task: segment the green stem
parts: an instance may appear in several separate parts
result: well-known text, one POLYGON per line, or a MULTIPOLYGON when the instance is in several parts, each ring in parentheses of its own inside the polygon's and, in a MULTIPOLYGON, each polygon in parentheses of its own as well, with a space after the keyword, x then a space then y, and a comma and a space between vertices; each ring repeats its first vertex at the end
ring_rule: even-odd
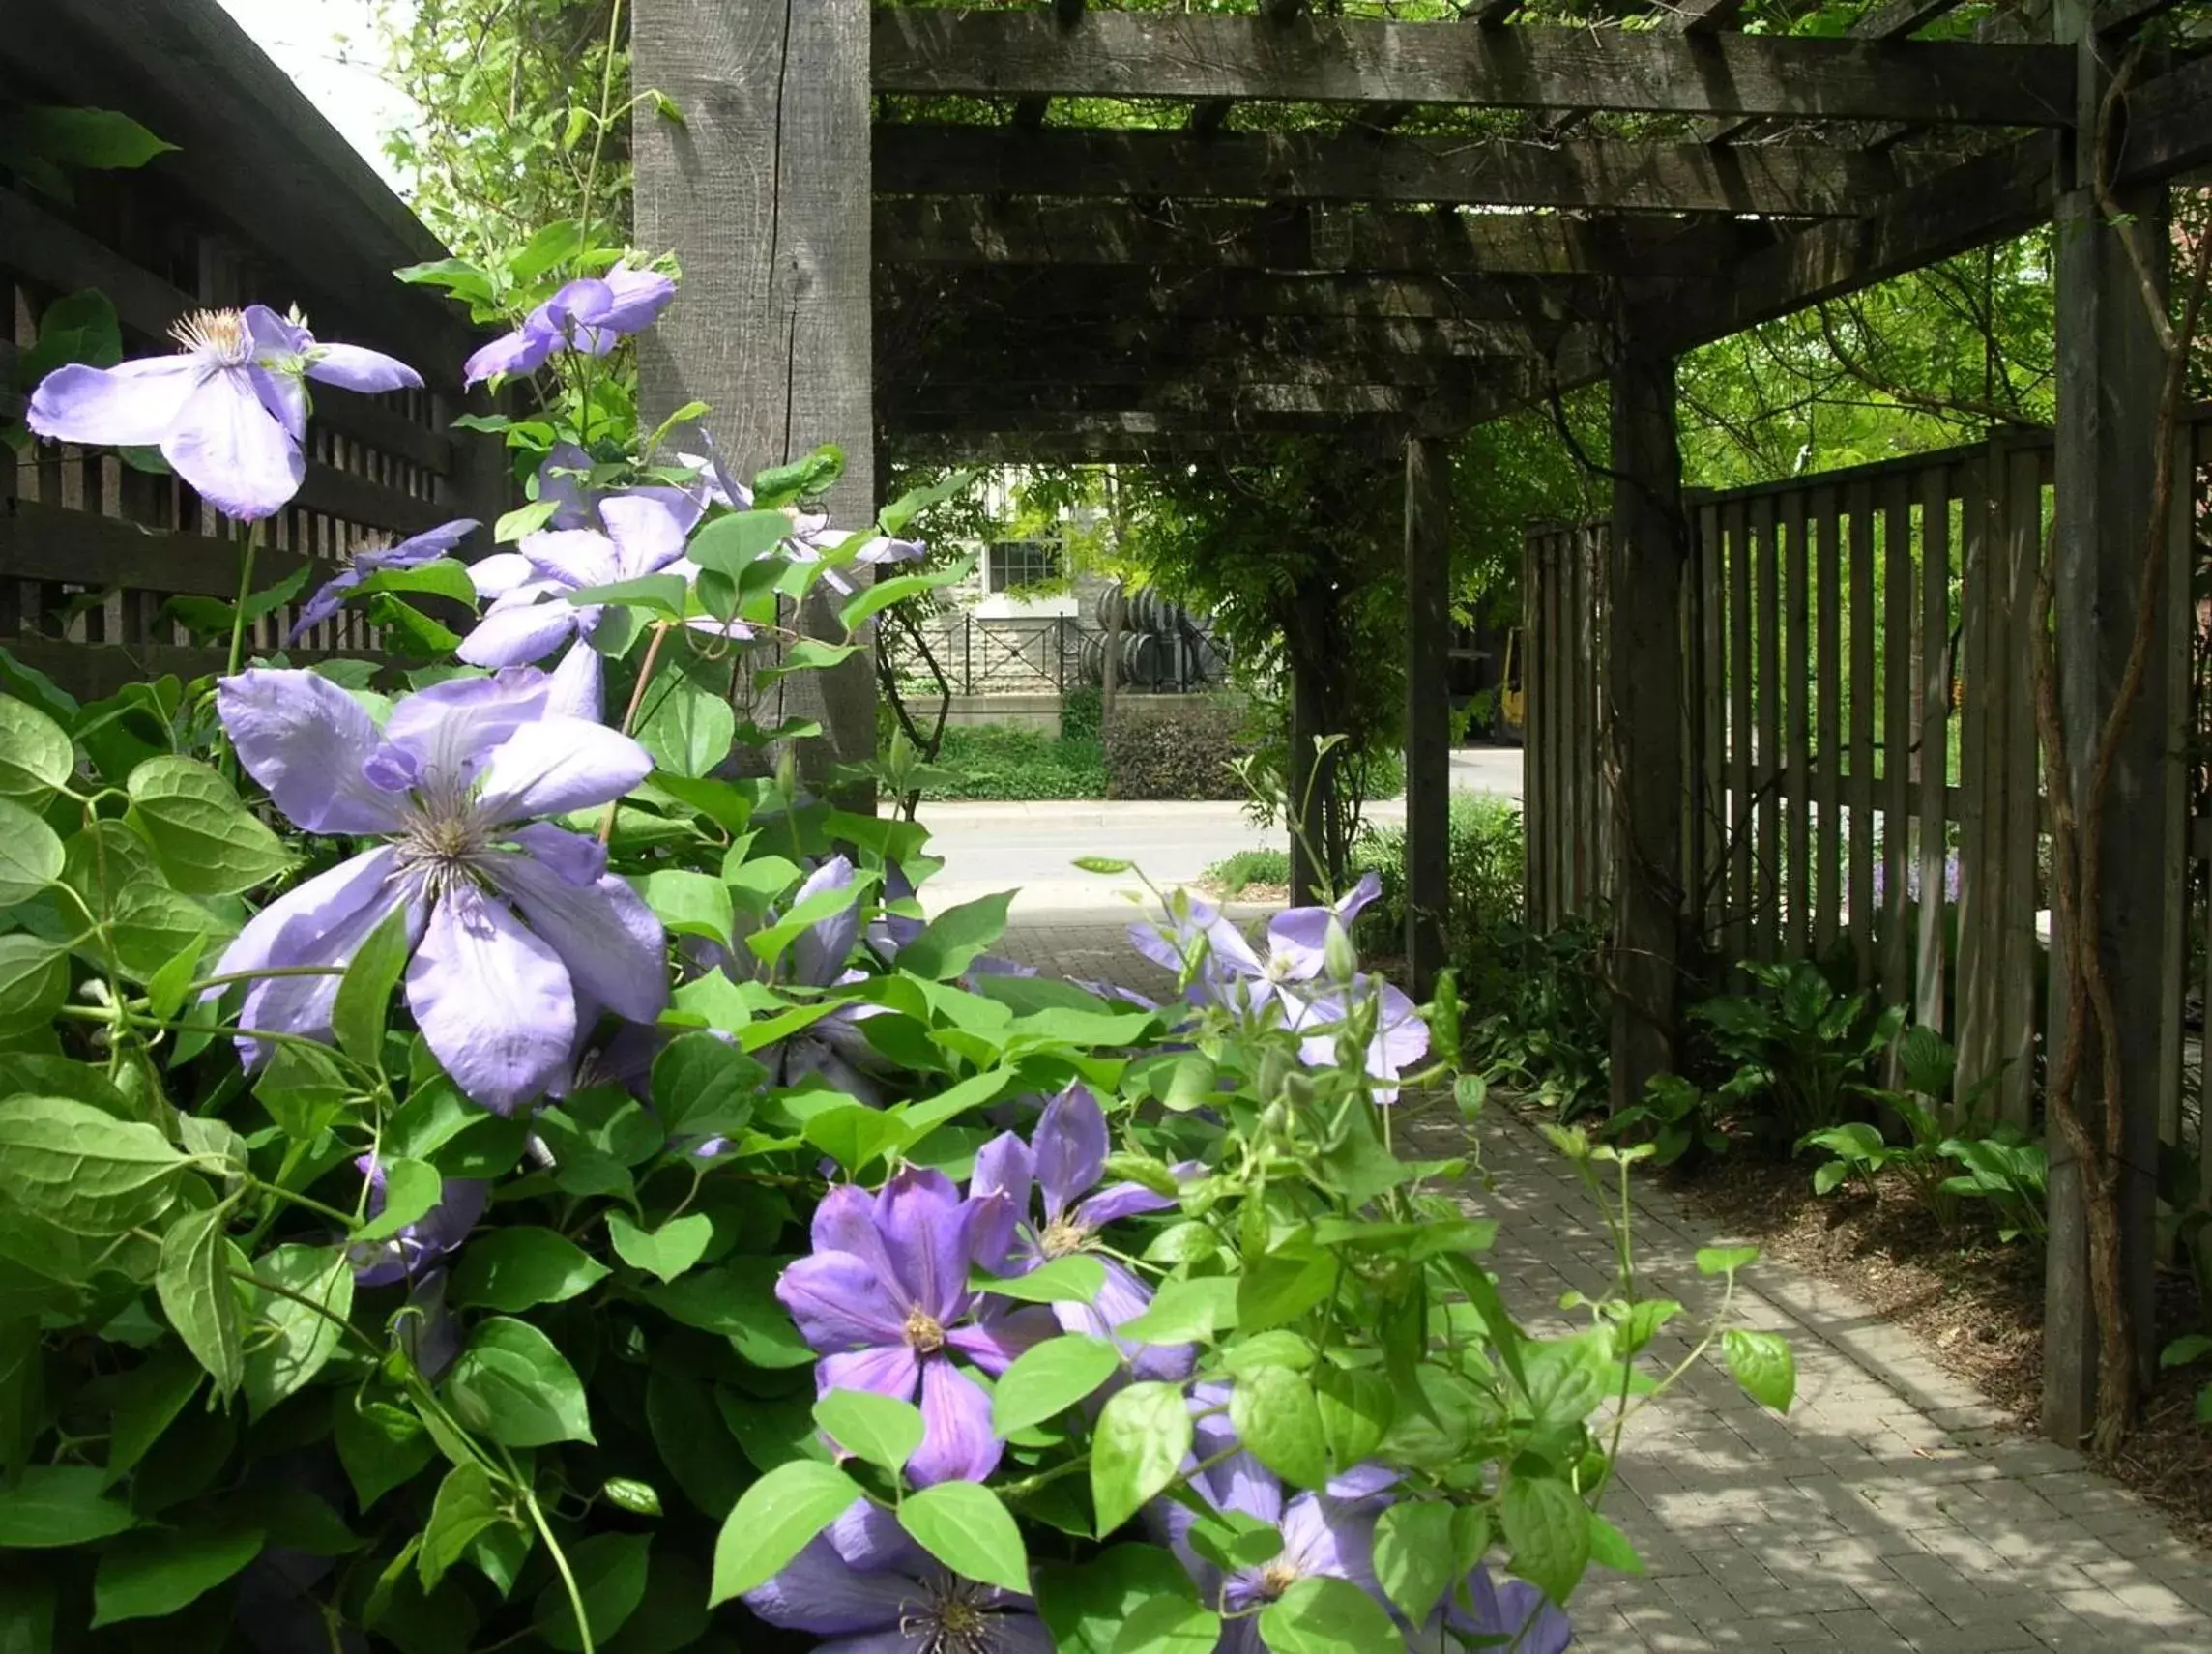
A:
POLYGON ((544 1541, 568 1598, 575 1620, 582 1654, 596 1654, 596 1644, 579 1585, 564 1551, 552 1530, 533 1488, 520 1476, 509 1456, 503 1452, 502 1457, 509 1460, 509 1474, 518 1488, 534 1524, 544 1541))
POLYGON ((240 670, 243 660, 247 603, 251 595, 255 555, 259 538, 259 524, 247 524, 240 564, 240 581, 227 659, 226 675, 235 676, 240 670))
POLYGON ((189 1000, 206 991, 238 983, 269 978, 293 976, 344 975, 347 968, 340 966, 302 966, 298 967, 267 967, 207 977, 189 984, 185 991, 185 998, 189 1000))

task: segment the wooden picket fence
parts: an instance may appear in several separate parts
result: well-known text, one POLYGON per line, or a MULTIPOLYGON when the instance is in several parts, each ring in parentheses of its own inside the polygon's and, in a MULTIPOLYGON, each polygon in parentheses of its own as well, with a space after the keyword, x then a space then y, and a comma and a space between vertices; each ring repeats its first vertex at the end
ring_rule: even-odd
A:
MULTIPOLYGON (((190 310, 256 302, 304 307, 320 336, 381 348, 417 367, 431 389, 371 397, 315 386, 306 481, 293 506, 263 526, 255 584, 267 588, 302 566, 334 566, 364 545, 399 537, 455 517, 495 515, 508 493, 495 439, 446 434, 461 404, 458 368, 471 341, 462 318, 428 293, 399 286, 389 272, 444 251, 212 0, 177 0, 152 28, 131 24, 93 0, 51 0, 37 30, 0 33, 0 102, 118 109, 180 148, 134 171, 68 170, 69 199, 18 186, 0 189, 0 425, 18 420, 29 386, 18 364, 52 302, 93 288, 114 304, 127 356, 173 350, 168 329, 190 310)), ((222 523, 175 477, 134 468, 115 454, 36 444, 0 455, 0 646, 79 694, 100 695, 146 673, 208 671, 221 652, 196 646, 164 606, 172 596, 234 597, 241 551, 222 523)), ((317 627, 292 651, 295 659, 375 652, 379 640, 357 612, 317 627)), ((286 605, 258 621, 255 648, 283 648, 297 610, 286 605)))
MULTIPOLYGON (((2048 1005, 2048 833, 2034 706, 2029 620, 2052 506, 2051 437, 2024 431, 1952 450, 1691 498, 1695 533, 1681 625, 1691 688, 1683 709, 1687 823, 1681 876, 1717 981, 1739 962, 1817 958, 1900 1004, 1958 1045, 1962 1091, 1993 1076, 1987 1108, 2022 1127, 2033 1122, 2048 1005)), ((1528 908, 1540 927, 1600 909, 1613 885, 1606 762, 1604 526, 1533 531, 1526 559, 1528 908)), ((2176 604, 2158 668, 2168 676, 2168 770, 2161 818, 2123 824, 2166 867, 2172 894, 2161 1015, 2165 1137, 2203 1161, 2212 1187, 2212 1137, 2200 1125, 2202 1007, 2212 997, 2212 806, 2206 799, 2212 688, 2201 600, 2176 604)), ((2212 457, 2212 415, 2201 412, 2187 430, 2168 576, 2183 592, 2206 566, 2197 527, 2212 514, 2203 467, 2212 457)))

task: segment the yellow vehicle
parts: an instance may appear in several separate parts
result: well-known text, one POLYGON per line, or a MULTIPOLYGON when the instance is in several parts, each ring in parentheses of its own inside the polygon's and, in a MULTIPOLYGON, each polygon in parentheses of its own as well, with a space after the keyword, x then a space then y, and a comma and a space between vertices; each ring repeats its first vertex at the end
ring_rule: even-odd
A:
POLYGON ((1527 710, 1527 690, 1523 680, 1524 639, 1522 630, 1517 627, 1508 632, 1504 660, 1499 682, 1497 716, 1497 733, 1500 739, 1518 740, 1524 738, 1527 710))

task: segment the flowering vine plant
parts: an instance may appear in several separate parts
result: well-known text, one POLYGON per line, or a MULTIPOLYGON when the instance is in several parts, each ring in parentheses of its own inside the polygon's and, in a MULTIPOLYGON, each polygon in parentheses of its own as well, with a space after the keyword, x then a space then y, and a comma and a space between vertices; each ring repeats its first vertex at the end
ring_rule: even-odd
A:
MULTIPOLYGON (((1754 1396, 1786 1407, 1793 1370, 1773 1336, 1716 1324, 1656 1364, 1652 1343, 1682 1306, 1643 1295, 1628 1240, 1627 1152, 1558 1134, 1618 1240, 1618 1273, 1571 1337, 1524 1332, 1481 1262, 1497 1232, 1471 1175, 1480 1088, 1454 1082, 1460 1009, 1448 983, 1423 1007, 1357 961, 1346 930, 1372 890, 1279 915, 1254 940, 1183 892, 1151 893, 1131 943, 1163 982, 1159 998, 1045 978, 994 954, 1011 894, 932 911, 925 829, 806 794, 790 750, 811 731, 740 717, 762 687, 864 648, 871 616, 948 576, 884 573, 922 498, 844 535, 816 509, 834 452, 739 480, 702 433, 641 432, 609 359, 676 294, 671 275, 628 257, 482 288, 515 324, 470 371, 545 375, 538 415, 505 423, 530 500, 479 545, 459 522, 343 570, 313 601, 368 604, 403 662, 240 660, 214 682, 143 683, 89 708, 11 662, 0 706, 0 1616, 17 1648, 840 1650, 840 1654, 1557 1652, 1585 1571, 1638 1563, 1601 1510, 1628 1418, 1715 1342, 1754 1396), (840 591, 841 639, 800 635, 792 616, 820 584, 840 591)), ((161 444, 211 501, 268 506, 293 469, 309 379, 383 383, 403 370, 259 310, 195 321, 181 360, 69 368, 33 402, 34 427, 161 444)), ((1703 1259, 1732 1283, 1748 1252, 1703 1259)))

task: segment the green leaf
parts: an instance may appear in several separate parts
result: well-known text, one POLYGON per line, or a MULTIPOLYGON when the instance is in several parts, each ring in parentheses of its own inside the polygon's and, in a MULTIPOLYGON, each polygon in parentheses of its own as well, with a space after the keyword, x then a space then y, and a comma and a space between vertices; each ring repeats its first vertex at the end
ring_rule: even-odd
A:
POLYGON ((1723 1355, 1744 1392, 1757 1402, 1779 1412, 1788 1413, 1794 1398, 1795 1373, 1793 1353, 1787 1340, 1778 1333, 1731 1327, 1723 1335, 1723 1355))
POLYGON ((462 641, 458 635, 413 605, 389 593, 378 593, 368 599, 365 612, 370 624, 387 629, 393 652, 414 659, 434 660, 450 656, 462 641))
POLYGON ((1515 1475, 1507 1482, 1501 1501, 1501 1518, 1506 1543, 1511 1547, 1511 1570, 1537 1586, 1556 1603, 1568 1601, 1591 1559, 1586 1505, 1570 1485, 1559 1479, 1515 1475))
POLYGON ((69 956, 64 947, 22 933, 0 936, 0 1030, 43 1028, 67 999, 70 982, 69 956))
POLYGON ((820 1532, 862 1496, 860 1488, 842 1471, 815 1460, 795 1460, 768 1472, 744 1492, 722 1525, 715 1548, 710 1607, 760 1586, 792 1560, 820 1532))
POLYGON ((1034 1345, 1018 1357, 999 1379, 993 1393, 993 1420, 996 1431, 1003 1437, 1050 1420, 1096 1391, 1121 1368, 1119 1349, 1105 1339, 1065 1334, 1034 1345))
POLYGON ((135 1525, 136 1519, 128 1506, 105 1492, 106 1474, 98 1467, 72 1465, 32 1465, 11 1486, 0 1486, 0 1549, 54 1549, 89 1543, 122 1532, 135 1525))
POLYGON ((614 1506, 630 1514, 657 1518, 664 1513, 657 1491, 651 1484, 631 1478, 612 1477, 602 1485, 601 1496, 614 1506))
POLYGON ((285 1289, 294 1296, 263 1292, 256 1313, 264 1325, 256 1328, 246 1357, 244 1386, 253 1416, 258 1418, 310 1381, 337 1349, 353 1301, 354 1280, 349 1256, 344 1248, 287 1245, 276 1248, 252 1262, 255 1280, 285 1289))
POLYGON ((150 1011, 155 1018, 163 1021, 175 1020, 184 1006, 186 996, 193 981, 200 961, 206 950, 207 937, 201 936, 187 943, 150 977, 146 985, 150 1011))
POLYGON ((494 295, 488 276, 478 266, 460 258, 449 257, 400 268, 393 274, 403 283, 440 287, 458 300, 467 303, 488 303, 494 295))
POLYGON ((434 1591, 448 1570, 463 1557, 484 1530, 509 1520, 490 1474, 474 1461, 455 1465, 441 1481, 416 1560, 424 1591, 434 1591))
POLYGON ((724 574, 734 580, 742 575, 746 567, 778 545, 793 531, 792 519, 779 509, 760 509, 734 513, 716 519, 700 528, 687 546, 686 555, 702 568, 724 574))
POLYGON ((1644 1563, 1625 1535, 1593 1510, 1589 1515, 1592 1561, 1615 1571, 1634 1575, 1644 1575, 1646 1571, 1644 1563))
POLYGON ((1135 1383, 1116 1394, 1104 1407, 1094 1431, 1091 1461, 1091 1478, 1099 1537, 1112 1533, 1174 1480, 1192 1444, 1195 1430, 1180 1387, 1159 1382, 1135 1383))
POLYGON ((929 1553, 959 1577, 1025 1595, 1031 1587, 1027 1549, 1017 1523, 995 1493, 980 1483, 952 1479, 914 1493, 901 1501, 897 1513, 900 1525, 929 1553))
POLYGON ((575 258, 584 249, 586 237, 585 227, 578 219, 568 218, 549 222, 539 227, 523 246, 509 257, 509 270, 519 284, 531 282, 558 266, 575 258))
POLYGON ((688 778, 705 778, 728 756, 736 732, 736 716, 728 702, 684 678, 675 678, 666 694, 656 689, 649 696, 649 712, 636 736, 659 768, 688 778))
POLYGON ((860 1390, 830 1389, 813 1407, 813 1416, 824 1432, 845 1451, 853 1454, 897 1477, 922 1442, 926 1429, 919 1409, 908 1402, 860 1390))
POLYGON ((1292 1322, 1329 1297, 1334 1290, 1340 1262, 1328 1253, 1304 1245, 1264 1255, 1249 1262, 1237 1293, 1237 1326, 1248 1334, 1292 1322))
POLYGON ((920 489, 911 490, 888 505, 879 513, 878 524, 886 535, 896 537, 921 512, 970 490, 980 474, 973 469, 954 472, 920 489))
POLYGON ((126 978, 145 983, 184 948, 202 937, 214 942, 217 922, 210 910, 165 885, 148 882, 132 882, 119 892, 112 907, 111 932, 126 978))
MULTIPOLYGON (((1199 1607, 1196 1588, 1179 1562, 1162 1549, 1142 1543, 1115 1545, 1079 1564, 1046 1562, 1038 1570, 1035 1590, 1039 1610, 1060 1654, 1114 1654, 1130 1621, 1156 1602, 1176 1603, 1194 1610, 1199 1607)), ((1179 1644, 1165 1646, 1161 1654, 1184 1654, 1179 1644)))
POLYGON ((757 1096, 768 1076, 762 1065, 714 1034, 703 1030, 684 1034, 671 1041, 655 1059, 652 1072, 652 1093, 655 1108, 670 1139, 737 1134, 751 1121, 757 1096))
POLYGON ((671 934, 706 938, 727 947, 731 943, 734 914, 730 889, 720 880, 702 873, 681 870, 653 872, 638 882, 641 894, 671 934))
POLYGON ((1461 1575, 1457 1569, 1452 1533, 1454 1507, 1436 1503, 1398 1503, 1385 1510, 1376 1523, 1374 1551, 1375 1574, 1385 1594, 1412 1624, 1420 1625, 1461 1575))
POLYGON ((762 471, 755 476, 752 484, 757 506, 765 508, 816 498, 830 490, 845 471, 845 454, 840 447, 826 443, 799 461, 762 471))
POLYGON ((340 1048, 356 1061, 381 1072, 384 1038, 392 997, 408 961, 410 950, 405 908, 397 908, 377 927, 354 954, 339 984, 332 1014, 332 1025, 340 1048))
POLYGON ((160 1133, 150 1125, 117 1120, 91 1105, 63 1098, 16 1097, 0 1104, 0 1186, 16 1204, 70 1233, 99 1238, 122 1234, 150 1222, 168 1206, 187 1162, 160 1133))
POLYGON ((544 528, 560 508, 560 500, 549 498, 531 502, 503 513, 497 520, 494 531, 494 543, 505 544, 514 542, 544 528))
POLYGON ((438 1454, 433 1438, 414 1414, 388 1402, 365 1398, 349 1389, 335 1393, 333 1436, 337 1452, 363 1512, 370 1508, 387 1493, 416 1478, 438 1454))
POLYGON ((1106 876, 1116 876, 1128 873, 1136 864, 1128 859, 1090 856, 1072 858, 1072 864, 1081 870, 1106 876))
POLYGON ((1698 1249, 1695 1258, 1696 1265, 1700 1273, 1707 1276, 1733 1272, 1754 1262, 1761 1256, 1758 1246, 1740 1246, 1730 1248, 1709 1247, 1698 1249))
POLYGON ((1219 1332, 1237 1327, 1238 1282, 1236 1277, 1211 1277, 1168 1281, 1159 1289, 1150 1309, 1114 1329, 1118 1337, 1153 1347, 1209 1341, 1219 1332))
POLYGON ((216 1529, 154 1530, 130 1535, 102 1552, 95 1577, 93 1629, 131 1619, 167 1617, 244 1569, 261 1551, 265 1538, 258 1528, 216 1529))
POLYGON ((460 1254, 449 1286, 449 1298, 456 1305, 473 1305, 509 1313, 574 1298, 607 1276, 608 1269, 556 1231, 535 1227, 495 1228, 474 1239, 460 1254))
POLYGON ((155 1286, 161 1308, 187 1349, 214 1379, 218 1393, 228 1396, 243 1384, 245 1372, 238 1288, 228 1274, 229 1245, 224 1232, 230 1207, 226 1204, 189 1213, 175 1221, 163 1235, 155 1286))
POLYGON ((345 1115, 353 1089, 332 1058, 317 1049, 288 1044, 277 1048, 255 1086, 255 1095, 285 1136, 303 1143, 312 1143, 345 1115))
POLYGON ((1105 1264, 1097 1258, 1076 1254, 1049 1261, 1023 1276, 1000 1277, 979 1272, 970 1280, 972 1289, 1029 1303, 1093 1302, 1105 1284, 1105 1264))
POLYGON ((62 841, 43 820, 15 802, 0 798, 0 908, 24 903, 61 878, 66 858, 62 841))
POLYGON ((693 1213, 665 1221, 658 1230, 647 1232, 619 1210, 610 1210, 607 1216, 608 1233, 616 1253, 633 1267, 669 1282, 692 1268, 704 1255, 713 1237, 713 1222, 705 1213, 693 1213))
POLYGON ((592 587, 577 589, 562 594, 566 600, 576 606, 600 606, 636 609, 663 621, 681 622, 684 616, 688 588, 682 575, 655 574, 592 587))
POLYGON ((707 1386, 693 1372, 656 1361, 647 1380, 646 1416, 649 1430, 662 1462, 687 1498, 707 1516, 717 1519, 726 1517, 751 1477, 707 1386))
POLYGON ((358 1241, 380 1241, 392 1238, 411 1224, 419 1222, 438 1204, 443 1191, 443 1180, 436 1169, 423 1161, 400 1158, 384 1163, 386 1182, 383 1210, 355 1233, 353 1238, 358 1241))
POLYGON ((141 167, 158 156, 178 149, 125 114, 96 107, 21 105, 8 115, 5 135, 8 146, 50 162, 98 170, 130 170, 141 167))
POLYGON ((1213 1654, 1223 1628, 1221 1615, 1197 1604, 1172 1597, 1148 1600, 1129 1614, 1111 1646, 1111 1654, 1213 1654))
POLYGON ((1290 1484, 1320 1490, 1333 1473, 1314 1388, 1305 1376, 1285 1366, 1262 1365, 1239 1372, 1230 1397, 1230 1419, 1238 1440, 1261 1464, 1290 1484))
POLYGON ((927 573, 881 579, 862 589, 841 606, 838 613, 839 623, 850 631, 856 629, 867 619, 905 599, 961 582, 973 571, 976 557, 971 555, 955 566, 927 573))
MULTIPOLYGON (((644 1534, 598 1533, 584 1540, 570 1551, 569 1559, 595 1644, 602 1649, 636 1610, 645 1598, 650 1563, 650 1538, 644 1534)), ((538 1599, 534 1615, 537 1634, 545 1645, 564 1654, 578 1654, 584 1645, 573 1608, 564 1584, 557 1580, 538 1599)))
POLYGON ((899 969, 934 980, 949 979, 967 970, 971 963, 1003 934, 1014 892, 1006 890, 946 910, 898 953, 899 969))
POLYGON ((273 585, 250 594, 241 609, 247 621, 251 622, 296 599, 305 588, 313 570, 309 566, 304 565, 288 576, 273 585))
POLYGON ((478 595, 464 564, 452 558, 444 557, 409 567, 385 568, 368 576, 354 589, 356 596, 367 596, 381 592, 436 595, 473 609, 478 601, 478 595))
POLYGON ((1404 1639, 1380 1603, 1350 1581, 1329 1577, 1309 1577, 1298 1581, 1259 1614, 1261 1639, 1272 1654, 1368 1654, 1397 1646, 1404 1639))
POLYGON ((294 857, 272 830, 246 809, 233 786, 212 768, 186 758, 161 756, 137 767, 129 777, 130 819, 147 840, 161 870, 175 888, 192 896, 237 894, 268 882, 292 865, 294 857))
POLYGON ((119 1480, 156 1444, 197 1391, 204 1374, 190 1354, 172 1344, 158 1347, 147 1358, 118 1381, 111 1418, 106 1466, 108 1480, 119 1480))
POLYGON ((448 1397, 460 1422, 509 1447, 538 1447, 567 1440, 593 1441, 585 1394, 574 1370, 541 1330, 518 1320, 497 1318, 480 1323, 445 1381, 448 1397))
POLYGON ((59 725, 34 707, 15 698, 0 696, 0 798, 36 811, 70 781, 74 766, 72 740, 59 725))

